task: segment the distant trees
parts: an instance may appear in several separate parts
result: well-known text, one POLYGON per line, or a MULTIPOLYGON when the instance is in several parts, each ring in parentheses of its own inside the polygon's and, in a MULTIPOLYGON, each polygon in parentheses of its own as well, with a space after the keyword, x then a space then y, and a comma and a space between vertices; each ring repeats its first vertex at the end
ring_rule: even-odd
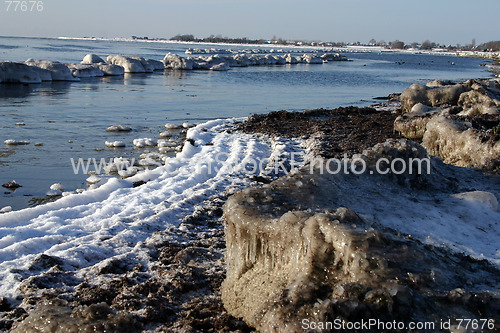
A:
POLYGON ((432 50, 435 46, 436 48, 436 43, 432 42, 429 40, 424 40, 426 41, 422 42, 421 47, 422 50, 432 50))
POLYGON ((393 49, 404 49, 405 47, 405 43, 401 41, 397 40, 394 41, 390 43, 390 48, 393 49))
POLYGON ((217 43, 227 43, 250 44, 260 44, 264 43, 264 40, 260 39, 261 40, 249 39, 245 37, 239 38, 234 38, 224 37, 220 34, 216 36, 215 35, 211 35, 207 37, 203 38, 197 38, 193 36, 195 35, 189 34, 179 34, 169 39, 172 40, 186 42, 194 42, 217 43))
POLYGON ((171 38, 171 40, 182 41, 187 42, 196 41, 196 38, 191 34, 179 34, 171 38))
POLYGON ((489 41, 478 46, 477 48, 482 51, 500 51, 500 41, 489 41))
POLYGON ((387 45, 387 44, 384 40, 380 40, 377 44, 377 46, 379 46, 386 47, 387 45))

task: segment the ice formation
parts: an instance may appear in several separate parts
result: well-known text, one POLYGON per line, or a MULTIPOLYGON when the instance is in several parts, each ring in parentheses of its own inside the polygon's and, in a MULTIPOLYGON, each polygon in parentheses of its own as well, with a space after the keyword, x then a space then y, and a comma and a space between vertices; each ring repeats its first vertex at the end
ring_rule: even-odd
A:
POLYGON ((7 83, 38 83, 43 82, 38 72, 31 67, 25 64, 13 62, 4 61, 0 61, 0 82, 7 83))
POLYGON ((113 125, 106 128, 106 131, 111 132, 128 132, 132 131, 132 128, 128 126, 120 125, 113 125))
POLYGON ((458 199, 474 204, 482 205, 490 209, 495 212, 498 211, 498 200, 494 194, 490 192, 480 191, 473 191, 469 192, 466 192, 455 194, 452 196, 458 199))
POLYGON ((42 81, 52 81, 52 73, 50 70, 35 66, 30 64, 29 67, 37 73, 40 77, 42 81))
POLYGON ((50 197, 51 196, 62 196, 63 191, 57 190, 52 189, 47 192, 46 191, 46 195, 50 197))
POLYGON ((412 107, 411 112, 403 114, 397 118, 394 123, 394 129, 399 132, 405 137, 410 139, 414 139, 421 140, 426 130, 426 126, 430 119, 437 114, 439 114, 441 110, 437 111, 437 110, 429 107, 421 103, 417 103, 412 107))
POLYGON ((30 58, 30 59, 26 60, 25 64, 36 67, 46 70, 50 72, 51 78, 54 81, 79 81, 79 78, 74 77, 70 69, 66 65, 56 61, 40 60, 30 58))
POLYGON ((107 61, 109 64, 122 66, 124 68, 124 72, 127 73, 145 73, 146 71, 141 61, 134 58, 117 55, 110 55, 107 57, 107 61))
POLYGON ((121 148, 126 147, 126 144, 122 141, 118 141, 118 140, 116 141, 105 141, 105 146, 111 148, 121 148))
MULTIPOLYGON (((326 167, 323 161, 301 169, 295 174, 283 177, 270 184, 246 189, 229 198, 224 207, 226 226, 226 254, 227 276, 222 286, 222 299, 228 311, 262 332, 302 332, 301 319, 323 322, 339 318, 349 321, 371 318, 397 320, 434 319, 435 314, 454 316, 467 310, 453 308, 442 295, 456 295, 455 288, 473 289, 482 285, 488 267, 480 273, 473 269, 465 273, 466 264, 456 264, 464 258, 449 251, 464 252, 480 259, 487 259, 500 266, 497 239, 500 235, 500 213, 492 208, 500 194, 498 178, 481 179, 480 173, 448 166, 437 160, 430 160, 430 174, 409 173, 381 175, 367 171, 361 175, 321 173, 326 167), (482 192, 464 193, 459 190, 471 186, 483 187, 482 192), (458 200, 467 201, 467 205, 457 205, 458 200), (433 292, 425 281, 432 281, 433 292), (447 249, 440 253, 439 246, 447 249)), ((390 140, 366 150, 356 158, 365 160, 371 171, 379 158, 411 160, 428 156, 423 147, 408 140, 390 140)), ((495 277, 485 290, 495 290, 500 282, 495 277)))
POLYGON ((163 60, 164 66, 167 69, 174 69, 189 70, 193 69, 193 61, 169 52, 165 56, 163 60))
POLYGON ((87 54, 83 59, 81 63, 82 64, 94 64, 105 63, 105 62, 102 58, 95 54, 90 53, 92 54, 87 54))
POLYGON ((104 168, 104 172, 108 174, 118 174, 123 177, 125 175, 129 176, 138 173, 138 168, 134 167, 135 159, 128 159, 120 157, 115 157, 105 164, 104 168))
POLYGON ((304 61, 309 64, 322 64, 323 62, 324 61, 320 58, 313 55, 307 55, 309 54, 302 56, 303 61, 304 61))
POLYGON ((117 76, 124 75, 125 69, 124 71, 124 67, 118 65, 103 63, 99 64, 98 65, 98 69, 102 71, 105 76, 117 76))
POLYGON ((481 167, 489 164, 489 161, 500 159, 500 140, 495 142, 494 141, 484 142, 479 132, 472 128, 468 128, 466 124, 449 119, 443 116, 438 116, 429 121, 426 126, 426 130, 422 142, 423 144, 431 154, 440 156, 445 162, 459 166, 466 167, 481 167))
POLYGON ((62 192, 63 190, 64 192, 64 186, 60 183, 55 183, 50 186, 50 190, 57 190, 62 192))
POLYGON ((401 98, 402 109, 409 112, 404 113, 395 120, 394 129, 407 138, 421 140, 430 153, 441 157, 445 162, 459 166, 484 168, 493 170, 500 167, 500 142, 498 134, 499 127, 500 85, 496 80, 470 80, 464 83, 456 84, 449 82, 430 82, 427 86, 419 85, 413 85, 402 93, 401 98), (441 106, 436 108, 430 106, 441 106))
POLYGON ((189 70, 193 69, 214 70, 227 70, 231 67, 263 66, 270 65, 278 65, 304 63, 317 64, 321 64, 328 61, 343 61, 347 60, 345 57, 334 53, 326 53, 320 56, 313 54, 306 54, 293 56, 289 54, 257 54, 250 52, 250 56, 245 53, 237 53, 232 55, 220 54, 215 54, 208 56, 204 56, 182 57, 172 53, 168 53, 165 57, 163 61, 165 68, 172 69, 180 69, 189 70))
POLYGON ((420 103, 430 106, 452 105, 456 105, 462 93, 468 91, 470 88, 463 84, 457 84, 453 85, 441 86, 434 88, 429 88, 426 86, 419 84, 413 84, 401 94, 401 106, 404 112, 410 112, 415 104, 420 103))
POLYGON ((12 207, 10 206, 4 206, 6 207, 2 207, 0 210, 0 213, 7 213, 12 211, 12 207))
POLYGON ((30 143, 30 141, 28 140, 22 140, 8 139, 4 141, 5 146, 6 145, 29 145, 30 143))
POLYGON ((74 77, 83 78, 96 77, 100 77, 104 76, 104 73, 100 70, 99 65, 89 64, 68 64, 68 68, 71 70, 72 74, 74 77))
POLYGON ((92 185, 95 184, 96 184, 102 181, 102 178, 96 175, 92 175, 90 176, 86 179, 87 183, 92 185))
POLYGON ((153 139, 149 138, 139 138, 133 140, 133 145, 138 148, 142 148, 147 147, 156 146, 157 144, 153 139))
POLYGON ((135 59, 141 62, 146 72, 152 72, 156 70, 163 70, 164 68, 164 64, 160 61, 150 59, 146 59, 142 57, 132 56, 131 59, 135 59))
POLYGON ((175 124, 171 123, 166 123, 165 126, 166 129, 169 130, 175 129, 179 128, 179 126, 175 124))
POLYGON ((211 67, 210 66, 210 70, 215 71, 226 71, 230 69, 230 66, 228 64, 224 63, 220 63, 220 64, 215 65, 211 67))

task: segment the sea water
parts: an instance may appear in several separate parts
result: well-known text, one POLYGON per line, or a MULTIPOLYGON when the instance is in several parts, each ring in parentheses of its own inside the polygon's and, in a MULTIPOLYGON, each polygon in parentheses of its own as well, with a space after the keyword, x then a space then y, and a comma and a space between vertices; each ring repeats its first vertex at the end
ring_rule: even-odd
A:
MULTIPOLYGON (((317 108, 331 108, 350 105, 363 106, 375 103, 372 98, 402 91, 413 83, 424 83, 433 79, 462 80, 489 76, 482 64, 484 60, 446 55, 412 54, 380 51, 367 53, 347 52, 348 62, 331 62, 319 65, 306 64, 233 68, 227 72, 204 71, 167 71, 148 74, 127 74, 122 77, 110 77, 83 79, 79 82, 48 82, 32 85, 12 85, 0 84, 0 184, 15 180, 23 186, 15 191, 2 188, 0 198, 0 208, 9 205, 16 209, 27 207, 30 199, 44 196, 51 184, 58 182, 63 184, 66 190, 85 188, 88 175, 82 172, 75 174, 71 159, 107 159, 118 156, 137 158, 145 149, 133 149, 132 139, 148 137, 159 139, 165 123, 197 123, 219 118, 240 117, 277 110, 301 110, 317 108), (128 133, 106 133, 106 127, 119 124, 129 126, 134 130, 128 133), (8 139, 29 140, 31 145, 7 146, 2 143, 8 139), (105 148, 105 141, 125 141, 127 148, 105 148), (34 146, 38 141, 44 146, 34 146)), ((132 41, 0 37, 0 60, 21 61, 31 58, 77 63, 88 53, 95 53, 104 58, 110 54, 130 55, 161 60, 168 51, 181 55, 190 47, 214 47, 205 45, 132 41)), ((236 46, 215 46, 219 48, 245 49, 256 47, 236 46)))

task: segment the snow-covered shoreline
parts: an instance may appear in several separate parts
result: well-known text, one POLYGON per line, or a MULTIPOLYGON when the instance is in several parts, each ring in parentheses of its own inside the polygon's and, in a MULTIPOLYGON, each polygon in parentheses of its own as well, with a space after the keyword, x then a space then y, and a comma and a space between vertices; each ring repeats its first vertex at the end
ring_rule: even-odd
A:
POLYGON ((272 159, 285 153, 290 147, 284 144, 269 145, 265 140, 254 136, 226 133, 235 119, 209 121, 190 129, 187 134, 189 140, 184 143, 183 150, 174 157, 166 159, 165 165, 149 171, 145 171, 125 180, 111 178, 99 188, 67 196, 51 203, 8 213, 0 214, 0 294, 15 299, 19 294, 17 288, 23 279, 35 273, 29 270, 30 264, 40 253, 61 258, 66 268, 73 270, 95 265, 116 256, 132 255, 134 247, 145 240, 154 232, 172 226, 181 228, 182 219, 190 213, 202 201, 219 192, 234 191, 250 184, 245 167, 248 159, 272 159), (133 182, 147 182, 139 187, 133 187, 133 182))

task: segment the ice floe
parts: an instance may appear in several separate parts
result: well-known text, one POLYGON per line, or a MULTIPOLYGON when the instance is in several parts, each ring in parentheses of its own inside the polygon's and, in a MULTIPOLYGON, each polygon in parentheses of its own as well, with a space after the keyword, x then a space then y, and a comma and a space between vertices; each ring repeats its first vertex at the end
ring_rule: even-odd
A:
POLYGON ((126 144, 122 141, 118 141, 118 140, 116 141, 105 141, 105 146, 111 148, 122 148, 126 147, 126 144))
POLYGON ((113 125, 106 128, 106 131, 111 132, 128 132, 132 131, 132 128, 128 126, 120 125, 113 125))
POLYGON ((138 148, 140 148, 156 146, 158 144, 151 138, 139 138, 133 140, 133 145, 138 148))
POLYGON ((51 185, 50 188, 52 190, 64 191, 64 186, 60 183, 55 183, 51 185))
POLYGON ((140 60, 129 57, 117 55, 109 55, 107 58, 107 62, 114 65, 118 65, 124 68, 124 72, 127 73, 145 73, 146 71, 141 61, 140 60))
POLYGON ((100 69, 98 65, 88 64, 68 64, 68 67, 71 71, 73 76, 80 78, 99 77, 105 76, 104 75, 104 74, 100 69))
POLYGON ((92 175, 90 176, 86 179, 87 183, 92 185, 95 184, 96 184, 102 181, 102 177, 96 175, 92 175))
POLYGON ((30 58, 30 59, 26 60, 25 64, 36 67, 40 68, 40 69, 49 71, 51 76, 51 80, 56 81, 79 81, 79 78, 74 77, 70 69, 66 65, 59 62, 58 61, 40 60, 30 58))
POLYGON ((25 64, 13 62, 5 61, 0 61, 0 83, 38 83, 43 82, 39 74, 36 70, 29 66, 25 64))
POLYGON ((72 73, 75 77, 82 78, 97 77, 101 77, 105 75, 103 71, 100 69, 100 65, 88 65, 76 64, 72 64, 67 66, 71 69, 72 73))
POLYGON ((30 143, 30 141, 28 140, 22 140, 8 139, 4 141, 5 146, 6 145, 29 145, 30 143))
POLYGON ((12 207, 10 206, 5 206, 0 209, 0 213, 7 213, 12 211, 12 207))
POLYGON ((98 68, 102 71, 105 76, 117 76, 124 75, 125 72, 124 67, 118 65, 102 63, 100 64, 98 64, 98 68))
POLYGON ((175 129, 179 128, 179 126, 175 124, 171 123, 166 123, 165 126, 166 129, 169 130, 175 129))
POLYGON ((173 53, 169 52, 165 56, 163 60, 164 66, 167 69, 175 69, 188 70, 192 70, 194 64, 193 60, 182 57, 173 53))
POLYGON ((62 196, 63 191, 57 190, 52 189, 47 192, 46 193, 47 196, 62 196))
POLYGON ((92 54, 87 54, 83 59, 81 63, 82 64, 94 64, 105 63, 105 62, 102 58, 95 54, 90 53, 92 54))

